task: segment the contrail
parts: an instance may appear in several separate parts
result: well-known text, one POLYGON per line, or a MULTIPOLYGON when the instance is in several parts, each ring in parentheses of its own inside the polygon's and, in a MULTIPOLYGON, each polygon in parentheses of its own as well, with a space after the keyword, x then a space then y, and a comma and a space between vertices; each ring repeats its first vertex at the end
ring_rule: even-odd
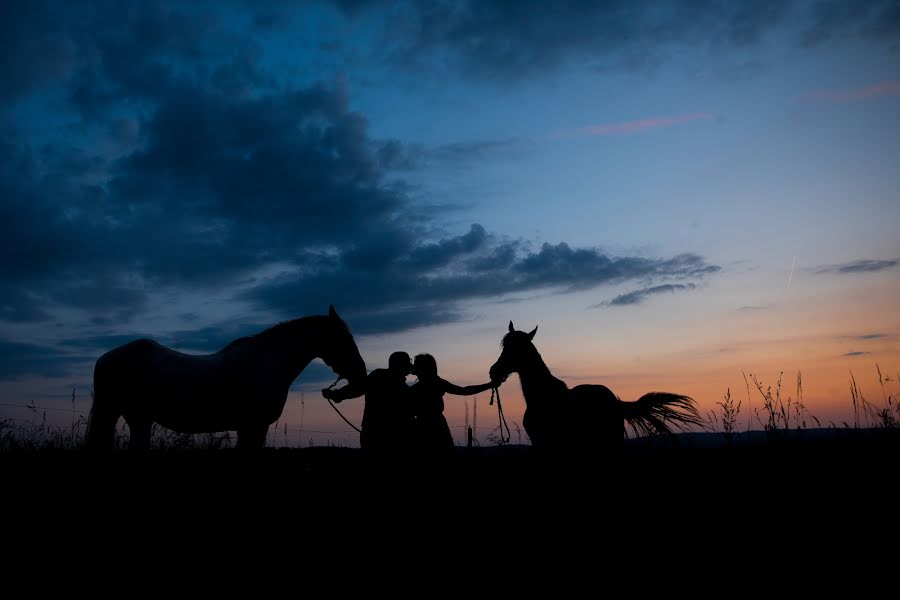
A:
POLYGON ((796 264, 796 256, 793 257, 792 265, 787 284, 787 289, 790 289, 792 281, 792 279, 796 264))

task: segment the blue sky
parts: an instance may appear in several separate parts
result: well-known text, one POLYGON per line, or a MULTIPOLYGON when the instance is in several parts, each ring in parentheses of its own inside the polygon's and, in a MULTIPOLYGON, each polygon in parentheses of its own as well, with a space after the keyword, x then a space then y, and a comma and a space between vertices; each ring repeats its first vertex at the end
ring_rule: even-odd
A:
MULTIPOLYGON (((324 312, 333 302, 354 331, 370 369, 384 365, 392 349, 433 352, 443 375, 462 384, 482 382, 510 318, 525 328, 540 323, 539 347, 560 373, 609 385, 623 397, 673 385, 709 406, 748 369, 768 376, 800 368, 815 374, 823 413, 839 411, 846 361, 897 365, 900 319, 890 303, 898 288, 900 184, 900 5, 896 2, 554 2, 478 2, 54 2, 4 3, 0 29, 0 240, 0 403, 66 406, 74 384, 87 405, 93 360, 119 343, 144 334, 185 351, 206 352, 284 319, 324 312)), ((328 371, 314 364, 296 387, 313 395, 328 371)), ((310 398, 311 418, 325 429, 333 416, 310 398)), ((460 421, 462 404, 448 405, 448 417, 460 421)), ((21 419, 21 410, 7 406, 1 413, 21 419)))

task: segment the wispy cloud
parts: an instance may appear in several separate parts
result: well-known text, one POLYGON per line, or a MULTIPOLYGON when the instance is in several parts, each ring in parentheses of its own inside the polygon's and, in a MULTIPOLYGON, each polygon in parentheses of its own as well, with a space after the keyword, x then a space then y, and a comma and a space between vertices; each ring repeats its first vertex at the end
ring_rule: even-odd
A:
POLYGON ((653 117, 630 121, 593 125, 573 130, 559 132, 556 137, 593 137, 631 134, 650 129, 673 126, 700 120, 712 119, 716 117, 715 113, 702 112, 682 115, 665 117, 653 117))
POLYGON ((673 293, 677 291, 692 290, 696 288, 696 285, 692 283, 686 284, 665 284, 637 290, 617 296, 610 300, 588 307, 591 308, 598 308, 610 306, 626 306, 639 304, 645 300, 648 296, 666 293, 673 293))
POLYGON ((426 151, 429 158, 442 161, 456 161, 481 158, 487 155, 520 153, 533 144, 529 139, 508 138, 502 139, 478 140, 445 144, 434 147, 426 151))
POLYGON ((4 341, 0 340, 0 381, 10 381, 27 377, 58 377, 69 376, 75 371, 81 370, 96 357, 77 354, 71 354, 51 347, 27 343, 4 341))
POLYGON ((815 270, 815 274, 852 274, 877 272, 895 268, 900 264, 900 259, 886 260, 863 259, 834 265, 827 265, 819 267, 815 270))
POLYGON ((888 334, 882 333, 870 333, 872 334, 848 335, 839 336, 835 339, 842 342, 866 342, 876 340, 881 340, 890 337, 888 334))
POLYGON ((875 84, 862 88, 854 90, 836 91, 815 91, 808 94, 808 98, 830 102, 845 102, 863 100, 878 97, 900 95, 900 81, 888 81, 875 84))
POLYGON ((750 305, 742 306, 737 309, 739 311, 746 312, 761 311, 771 309, 773 305, 750 305))
POLYGON ((870 352, 862 351, 853 351, 843 354, 843 356, 849 357, 853 357, 866 355, 870 354, 870 352))

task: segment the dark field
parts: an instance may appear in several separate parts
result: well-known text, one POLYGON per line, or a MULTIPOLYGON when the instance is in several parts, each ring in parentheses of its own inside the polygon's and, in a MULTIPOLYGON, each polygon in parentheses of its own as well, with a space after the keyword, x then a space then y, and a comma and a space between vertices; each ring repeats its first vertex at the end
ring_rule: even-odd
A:
POLYGON ((319 560, 356 563, 390 559, 398 543, 427 563, 429 551, 472 554, 489 568, 496 552, 509 568, 516 568, 522 552, 566 562, 570 552, 584 559, 615 551, 621 560, 692 561, 702 556, 730 564, 739 556, 784 564, 810 553, 843 555, 896 536, 897 465, 900 458, 900 430, 804 430, 775 438, 738 436, 728 445, 721 434, 696 434, 628 441, 619 457, 540 453, 527 446, 460 448, 446 462, 412 458, 377 461, 352 448, 267 449, 246 456, 233 449, 154 450, 138 457, 123 451, 96 457, 78 450, 0 451, 1 507, 8 539, 23 540, 40 551, 100 542, 113 554, 146 547, 187 560, 195 553, 208 558, 238 548, 251 556, 287 544, 291 553, 319 555, 319 560))
POLYGON ((176 485, 185 490, 199 491, 225 485, 239 490, 241 483, 279 489, 310 490, 324 485, 332 489, 355 489, 358 494, 407 490, 443 490, 490 487, 516 495, 529 488, 533 497, 553 491, 539 487, 548 483, 560 491, 601 488, 669 495, 699 495, 709 491, 775 495, 780 493, 847 492, 850 483, 859 491, 894 483, 900 458, 900 429, 810 429, 778 432, 774 437, 761 432, 735 434, 730 440, 722 433, 697 433, 626 440, 620 455, 584 453, 565 450, 546 452, 519 445, 455 448, 453 456, 441 459, 408 455, 374 458, 357 449, 337 447, 269 448, 246 454, 234 449, 156 449, 137 456, 123 449, 96 456, 79 449, 5 449, 0 452, 0 466, 5 482, 73 488, 95 484, 99 487, 140 484, 151 479, 157 486, 176 485))

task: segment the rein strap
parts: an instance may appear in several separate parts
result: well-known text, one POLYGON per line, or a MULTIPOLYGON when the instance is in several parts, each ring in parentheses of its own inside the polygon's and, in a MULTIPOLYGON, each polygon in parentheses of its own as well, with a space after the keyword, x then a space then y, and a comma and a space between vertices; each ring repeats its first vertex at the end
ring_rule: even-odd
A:
MULTIPOLYGON (((331 399, 327 398, 326 399, 331 406, 340 417, 346 423, 352 428, 359 433, 362 431, 357 427, 345 417, 337 407, 335 403, 331 399)), ((333 389, 337 384, 343 377, 339 376, 327 389, 333 389)))
POLYGON ((491 391, 491 399, 489 404, 493 405, 496 396, 498 411, 498 415, 500 423, 499 428, 500 432, 501 444, 509 443, 511 439, 511 433, 505 418, 502 408, 499 391, 499 387, 493 387, 491 391), (505 438, 503 431, 505 427, 506 433, 505 438))

